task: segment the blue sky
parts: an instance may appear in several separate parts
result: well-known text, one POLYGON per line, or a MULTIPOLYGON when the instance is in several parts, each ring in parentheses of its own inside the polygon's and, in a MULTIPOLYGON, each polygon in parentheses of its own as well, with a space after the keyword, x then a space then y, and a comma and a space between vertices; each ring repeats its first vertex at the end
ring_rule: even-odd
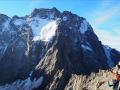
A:
POLYGON ((15 15, 22 16, 24 16, 31 13, 34 8, 50 8, 54 7, 58 8, 61 12, 65 10, 71 11, 72 12, 80 16, 85 17, 90 24, 91 24, 94 29, 95 33, 97 34, 99 38, 103 43, 103 44, 108 45, 119 50, 120 50, 120 1, 118 0, 0 0, 0 13, 2 13, 7 15, 11 17, 15 15))

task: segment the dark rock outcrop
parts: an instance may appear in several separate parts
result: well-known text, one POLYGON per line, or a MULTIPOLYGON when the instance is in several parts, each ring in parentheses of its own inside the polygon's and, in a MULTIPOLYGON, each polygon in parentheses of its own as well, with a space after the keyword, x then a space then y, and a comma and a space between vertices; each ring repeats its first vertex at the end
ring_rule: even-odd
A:
MULTIPOLYGON (((35 70, 32 75, 32 78, 38 78, 43 75, 44 79, 43 83, 37 90, 82 90, 91 90, 86 88, 89 88, 87 87, 87 80, 91 80, 92 82, 92 79, 97 77, 98 76, 93 76, 90 74, 94 74, 94 75, 102 73, 103 72, 98 72, 100 71, 110 69, 108 62, 108 59, 105 53, 103 46, 101 42, 93 31, 92 27, 89 24, 84 18, 80 17, 69 12, 64 11, 62 15, 62 19, 58 27, 55 38, 53 42, 54 42, 50 49, 49 49, 45 55, 36 67, 35 70), (76 83, 76 87, 70 86, 74 88, 71 88, 67 87, 67 86, 74 85, 74 79, 75 81, 80 83, 79 84, 78 88, 76 83), (82 78, 84 80, 79 82, 79 81, 77 81, 82 78), (85 31, 81 31, 85 29, 88 29, 85 31), (83 81, 86 81, 86 82, 82 83, 83 81), (77 80, 77 77, 78 78, 80 79, 77 80), (83 87, 81 86, 84 85, 83 87)), ((101 78, 102 76, 104 74, 101 74, 101 78)))

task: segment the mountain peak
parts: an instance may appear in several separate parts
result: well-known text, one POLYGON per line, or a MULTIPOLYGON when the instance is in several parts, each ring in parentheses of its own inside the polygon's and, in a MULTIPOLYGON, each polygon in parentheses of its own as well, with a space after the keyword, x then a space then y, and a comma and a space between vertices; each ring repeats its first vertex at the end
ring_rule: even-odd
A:
POLYGON ((8 16, 4 14, 0 14, 0 18, 11 18, 9 17, 8 16))
POLYGON ((32 13, 31 14, 32 17, 38 16, 42 18, 48 18, 52 19, 60 17, 60 13, 61 15, 60 11, 55 8, 47 9, 43 8, 37 9, 38 8, 34 9, 32 13))
POLYGON ((0 24, 4 23, 6 20, 10 19, 10 17, 6 16, 8 15, 0 14, 0 24))

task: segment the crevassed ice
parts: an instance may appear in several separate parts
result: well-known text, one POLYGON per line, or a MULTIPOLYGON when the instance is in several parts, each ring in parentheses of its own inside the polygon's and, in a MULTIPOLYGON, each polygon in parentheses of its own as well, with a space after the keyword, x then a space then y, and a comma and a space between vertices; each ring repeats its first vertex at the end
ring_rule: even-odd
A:
POLYGON ((52 21, 50 22, 41 29, 40 35, 40 39, 44 41, 48 41, 54 36, 58 26, 57 21, 52 21))
POLYGON ((43 26, 44 26, 52 20, 44 19, 42 19, 36 16, 37 17, 29 18, 28 17, 27 21, 29 25, 32 29, 34 37, 35 36, 39 36, 40 34, 40 32, 43 26))
POLYGON ((33 18, 29 17, 25 20, 23 19, 18 19, 14 20, 14 24, 20 26, 24 24, 24 23, 28 24, 31 28, 33 33, 33 41, 39 41, 37 40, 47 41, 51 40, 51 39, 55 34, 55 32, 57 28, 58 24, 57 25, 57 20, 43 19, 37 16, 35 17, 31 17, 33 18))
POLYGON ((80 29, 80 31, 83 35, 88 29, 88 25, 89 25, 87 21, 85 19, 81 24, 80 29))
POLYGON ((26 21, 30 24, 28 25, 32 28, 34 39, 33 37, 33 41, 37 41, 40 40, 45 41, 49 41, 54 35, 57 28, 57 20, 42 19, 37 16, 35 17, 26 19, 28 20, 26 21))

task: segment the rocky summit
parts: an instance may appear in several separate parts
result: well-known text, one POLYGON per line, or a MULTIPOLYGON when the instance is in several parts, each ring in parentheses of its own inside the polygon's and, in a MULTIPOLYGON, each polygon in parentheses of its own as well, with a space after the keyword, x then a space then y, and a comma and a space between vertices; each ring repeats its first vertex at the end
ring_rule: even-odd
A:
POLYGON ((120 52, 107 46, 102 44, 102 43, 96 35, 92 27, 86 19, 77 15, 72 13, 73 12, 65 11, 61 12, 55 8, 48 9, 42 8, 40 9, 34 9, 32 13, 23 17, 15 16, 11 18, 3 14, 0 14, 0 90, 112 90, 112 88, 108 86, 108 82, 111 78, 111 74, 108 69, 114 68, 120 58, 120 52))

